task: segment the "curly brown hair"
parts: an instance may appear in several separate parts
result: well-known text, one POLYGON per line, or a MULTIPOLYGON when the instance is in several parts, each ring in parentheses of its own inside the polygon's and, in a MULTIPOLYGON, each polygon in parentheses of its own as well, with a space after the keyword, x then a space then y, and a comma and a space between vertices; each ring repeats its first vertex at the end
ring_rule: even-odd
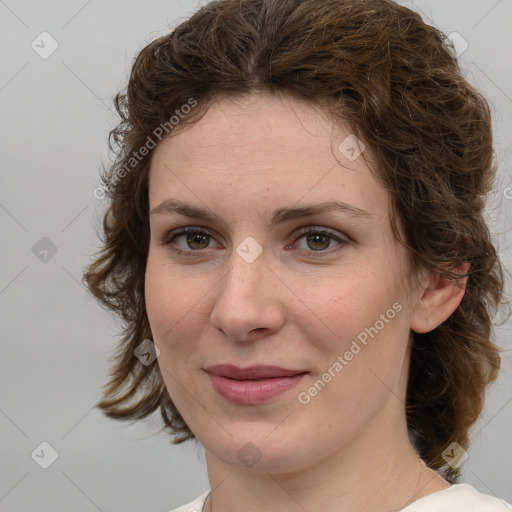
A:
POLYGON ((456 271, 464 261, 471 263, 464 297, 454 313, 433 331, 413 336, 406 409, 409 435, 421 459, 455 483, 461 471, 447 465, 440 454, 454 440, 466 449, 469 443, 468 431, 481 413, 486 386, 496 378, 500 365, 499 349, 490 341, 493 317, 503 297, 503 270, 484 218, 485 199, 492 186, 496 170, 493 151, 490 111, 485 98, 465 80, 446 35, 423 22, 418 14, 389 0, 219 0, 208 3, 169 34, 150 42, 136 57, 126 91, 118 94, 115 103, 122 120, 110 135, 110 146, 118 155, 113 165, 101 175, 108 198, 108 208, 103 219, 102 247, 83 275, 90 291, 102 304, 122 319, 124 328, 108 384, 98 405, 109 417, 125 420, 143 419, 158 408, 175 444, 194 437, 168 394, 156 362, 146 367, 133 353, 142 340, 153 339, 145 308, 144 283, 149 241, 148 200, 148 175, 155 139, 161 139, 162 127, 169 133, 171 117, 179 115, 179 129, 198 121, 218 94, 236 96, 258 91, 286 94, 322 107, 324 111, 350 124, 357 136, 368 144, 377 160, 380 180, 389 192, 394 236, 410 250, 413 263, 450 279, 461 277, 456 271), (182 105, 198 105, 184 117, 182 105))

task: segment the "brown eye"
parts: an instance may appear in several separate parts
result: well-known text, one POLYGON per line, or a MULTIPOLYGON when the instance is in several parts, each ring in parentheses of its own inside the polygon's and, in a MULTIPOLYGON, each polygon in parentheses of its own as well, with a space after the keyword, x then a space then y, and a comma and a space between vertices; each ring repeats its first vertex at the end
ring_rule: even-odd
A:
POLYGON ((298 248, 309 252, 326 253, 331 252, 329 249, 333 247, 334 250, 350 243, 349 239, 329 231, 307 228, 301 233, 297 239, 298 248), (305 241, 300 248, 300 243, 303 239, 305 241))
POLYGON ((209 248, 210 242, 215 239, 212 235, 199 228, 188 227, 177 231, 170 232, 161 242, 162 245, 170 247, 169 249, 179 254, 193 255, 209 248))
POLYGON ((186 243, 189 248, 197 250, 201 249, 205 249, 208 245, 211 237, 207 234, 203 234, 202 232, 196 232, 194 233, 190 233, 186 234, 186 243))
POLYGON ((313 250, 323 250, 328 248, 330 244, 332 237, 328 236, 324 234, 315 233, 307 236, 306 239, 309 248, 313 250))

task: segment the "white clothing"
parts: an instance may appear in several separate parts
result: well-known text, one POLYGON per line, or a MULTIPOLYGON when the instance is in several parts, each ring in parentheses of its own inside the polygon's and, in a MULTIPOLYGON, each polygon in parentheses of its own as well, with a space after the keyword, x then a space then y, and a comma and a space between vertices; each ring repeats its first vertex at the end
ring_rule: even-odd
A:
MULTIPOLYGON (((512 512, 512 506, 501 499, 486 494, 482 494, 470 485, 464 484, 454 484, 445 489, 420 498, 398 512, 512 512)), ((207 491, 195 500, 187 504, 170 511, 172 512, 201 512, 209 492, 207 491)))

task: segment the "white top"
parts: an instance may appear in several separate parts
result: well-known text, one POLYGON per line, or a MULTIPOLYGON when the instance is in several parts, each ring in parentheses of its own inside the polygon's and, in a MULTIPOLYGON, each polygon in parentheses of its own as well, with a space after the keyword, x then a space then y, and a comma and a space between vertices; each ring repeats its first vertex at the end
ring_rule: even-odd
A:
MULTIPOLYGON (((398 512, 508 512, 512 511, 512 506, 501 499, 486 494, 482 494, 469 484, 453 484, 448 488, 431 494, 417 500, 398 512)), ((210 491, 207 491, 195 500, 187 504, 170 511, 172 512, 201 512, 203 506, 210 491)))

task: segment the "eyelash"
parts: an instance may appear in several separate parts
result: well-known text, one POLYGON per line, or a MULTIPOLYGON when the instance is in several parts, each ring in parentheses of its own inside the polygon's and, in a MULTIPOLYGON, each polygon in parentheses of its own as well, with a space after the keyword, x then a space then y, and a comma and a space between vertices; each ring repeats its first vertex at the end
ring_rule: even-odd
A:
MULTIPOLYGON (((199 234, 214 238, 212 235, 203 229, 198 227, 187 227, 176 231, 172 231, 167 234, 161 242, 160 245, 166 246, 172 251, 178 255, 183 255, 187 257, 193 257, 208 249, 202 249, 186 251, 173 247, 173 241, 179 237, 188 234, 199 234)), ((315 251, 311 250, 307 252, 315 254, 316 252, 321 258, 323 254, 330 254, 338 250, 342 247, 350 243, 350 239, 341 237, 332 232, 322 229, 317 229, 309 227, 304 227, 298 234, 293 243, 310 234, 320 234, 338 242, 337 249, 332 250, 328 249, 315 251)))

